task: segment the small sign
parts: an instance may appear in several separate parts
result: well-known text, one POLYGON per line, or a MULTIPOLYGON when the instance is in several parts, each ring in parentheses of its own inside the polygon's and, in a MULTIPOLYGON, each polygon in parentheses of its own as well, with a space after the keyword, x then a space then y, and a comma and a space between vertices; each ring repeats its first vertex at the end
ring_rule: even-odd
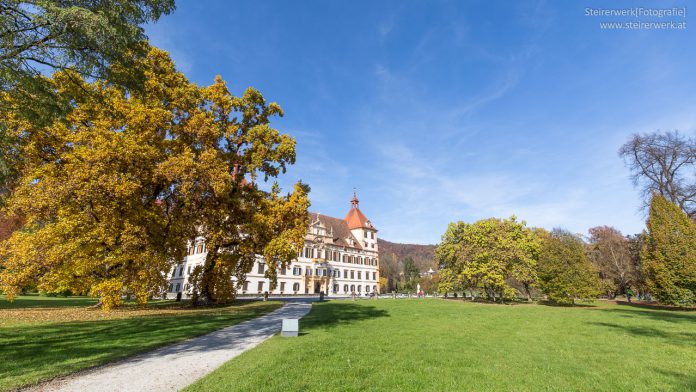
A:
POLYGON ((299 330, 299 319, 282 319, 282 325, 281 336, 286 337, 297 337, 299 330))

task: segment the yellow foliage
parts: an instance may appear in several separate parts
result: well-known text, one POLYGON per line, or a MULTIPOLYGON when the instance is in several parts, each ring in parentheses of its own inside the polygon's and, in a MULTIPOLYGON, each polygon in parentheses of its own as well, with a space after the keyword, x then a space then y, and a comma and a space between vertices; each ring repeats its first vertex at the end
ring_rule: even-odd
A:
POLYGON ((292 193, 282 197, 276 185, 270 193, 257 189, 256 178, 276 177, 295 161, 295 140, 269 126, 269 118, 283 113, 276 103, 267 104, 260 93, 249 87, 240 98, 231 95, 224 81, 218 76, 210 87, 197 87, 176 70, 167 53, 153 48, 143 63, 146 79, 140 91, 131 91, 103 82, 88 83, 71 71, 57 72, 47 83, 71 105, 66 115, 47 124, 34 122, 22 115, 11 93, 0 97, 15 109, 2 113, 2 121, 16 140, 21 178, 8 200, 8 211, 26 216, 26 224, 0 247, 0 288, 11 298, 30 283, 47 292, 69 291, 100 296, 105 309, 120 305, 123 295, 134 294, 140 304, 163 293, 168 271, 184 257, 186 241, 203 235, 208 242, 209 256, 195 280, 197 292, 211 300, 225 302, 232 300, 236 293, 231 277, 243 278, 251 269, 256 254, 266 255, 273 275, 276 263, 288 263, 300 247, 307 224, 308 188, 298 183, 292 193))

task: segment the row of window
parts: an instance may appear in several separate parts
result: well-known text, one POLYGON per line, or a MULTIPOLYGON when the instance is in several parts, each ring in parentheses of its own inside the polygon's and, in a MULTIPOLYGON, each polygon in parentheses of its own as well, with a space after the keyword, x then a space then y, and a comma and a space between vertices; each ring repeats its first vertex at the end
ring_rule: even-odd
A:
MULTIPOLYGON (((363 285, 353 285, 343 284, 343 294, 357 293, 361 293, 363 289, 363 285)), ((169 292, 176 293, 181 292, 182 287, 181 283, 172 284, 169 285, 169 292)), ((365 284, 364 289, 367 294, 372 290, 374 292, 378 291, 376 284, 371 287, 365 284)), ((265 282, 261 281, 257 283, 257 289, 259 293, 264 292, 265 286, 265 282)), ((285 292, 286 282, 279 282, 279 290, 282 294, 285 292)), ((300 289, 300 283, 293 283, 292 289, 296 294, 300 289)), ((339 293, 340 284, 333 284, 333 293, 339 293)), ((249 282, 245 282, 243 286, 243 292, 249 291, 249 282)), ((186 283, 183 287, 184 291, 188 291, 190 285, 186 283)), ((308 288, 306 288, 304 292, 308 292, 308 288)))
MULTIPOLYGON (((358 256, 354 256, 346 254, 340 255, 339 251, 333 251, 309 248, 305 247, 298 255, 300 257, 304 255, 305 258, 316 258, 325 259, 333 261, 340 261, 347 263, 377 266, 377 259, 373 258, 358 256)), ((207 251, 205 243, 201 241, 192 246, 187 246, 187 255, 191 256, 191 255, 203 253, 207 251)), ((366 248, 368 244, 364 243, 366 248)), ((374 244, 371 245, 374 249, 374 244)))
MULTIPOLYGON (((306 267, 304 275, 309 276, 331 276, 336 278, 355 279, 356 273, 357 271, 357 279, 361 280, 363 275, 363 271, 347 270, 346 268, 342 273, 340 269, 314 268, 306 267)), ((174 278, 184 276, 184 265, 175 265, 170 277, 174 278)), ((364 271, 366 280, 370 280, 370 272, 372 275, 372 280, 377 280, 376 271, 364 271)), ((292 272, 293 276, 302 276, 302 268, 298 266, 294 266, 292 272)), ((257 263, 257 274, 264 274, 265 270, 265 263, 257 263)), ((285 267, 281 267, 280 274, 284 276, 287 272, 285 267)), ((192 266, 189 264, 187 271, 189 275, 191 274, 192 266)))
MULTIPOLYGON (((175 284, 171 283, 169 286, 169 292, 175 292, 173 293, 180 292, 182 287, 181 283, 177 283, 175 284)), ((184 291, 186 291, 189 289, 190 285, 191 284, 185 284, 184 286, 183 284, 184 291)))
MULTIPOLYGON (((171 273, 171 277, 174 278, 179 277, 183 277, 184 273, 184 266, 182 265, 175 265, 171 273)), ((191 272, 191 266, 189 266, 188 269, 188 274, 192 273, 191 272)))
MULTIPOLYGON (((363 289, 363 285, 352 285, 344 284, 343 287, 343 292, 341 292, 345 294, 356 293, 361 293, 363 289)), ((378 291, 376 285, 364 285, 364 293, 374 292, 378 291)), ((265 290, 265 282, 261 281, 257 283, 257 292, 262 294, 265 290)), ((296 295, 300 290, 300 283, 295 282, 292 286, 292 290, 296 295)), ((280 292, 285 294, 286 282, 280 282, 278 287, 280 292)), ((339 288, 340 288, 340 284, 333 284, 333 293, 340 293, 339 288)), ((249 292, 249 282, 245 282, 243 286, 243 293, 249 292)), ((305 293, 308 293, 308 287, 305 288, 305 293)), ((170 288, 171 291, 171 285, 170 288)))
MULTIPOLYGON (((353 279, 362 279, 363 271, 348 270, 346 269, 342 271, 338 269, 316 268, 306 267, 304 275, 309 276, 320 276, 324 277, 329 276, 336 278, 353 279)), ((364 271, 366 280, 370 280, 370 274, 372 274, 372 280, 377 280, 376 271, 364 271)), ((302 268, 298 266, 294 266, 292 272, 293 276, 298 276, 302 275, 302 268)), ((281 275, 285 275, 285 270, 281 268, 281 275)))
MULTIPOLYGON (((305 270, 305 275, 308 276, 312 276, 312 275, 325 277, 327 276, 331 276, 335 278, 356 279, 361 280, 363 275, 363 271, 348 270, 343 270, 343 272, 339 269, 332 269, 328 270, 325 268, 320 268, 314 269, 307 267, 305 270)), ((364 271, 365 273, 364 275, 366 280, 370 280, 370 272, 372 275, 372 280, 377 280, 376 271, 371 272, 369 271, 364 271)), ((301 267, 293 267, 293 275, 297 276, 301 275, 301 267)))
POLYGON ((191 246, 187 246, 187 255, 191 255, 203 253, 206 251, 206 244, 201 241, 191 246))
POLYGON ((305 247, 302 252, 299 253, 298 256, 312 259, 316 258, 320 259, 324 259, 332 261, 340 261, 347 263, 377 266, 377 259, 373 258, 358 256, 354 256, 346 254, 341 255, 338 251, 323 250, 305 247))

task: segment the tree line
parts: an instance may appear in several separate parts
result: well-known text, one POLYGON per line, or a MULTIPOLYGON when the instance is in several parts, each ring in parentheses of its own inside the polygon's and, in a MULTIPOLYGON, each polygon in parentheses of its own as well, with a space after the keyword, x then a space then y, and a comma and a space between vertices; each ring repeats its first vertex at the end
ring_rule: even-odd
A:
POLYGON ((491 218, 472 223, 456 222, 449 225, 436 249, 436 260, 439 266, 438 288, 440 292, 467 292, 471 297, 482 296, 493 302, 543 296, 553 303, 572 304, 577 300, 594 299, 601 295, 612 297, 623 293, 628 296, 641 295, 669 305, 688 306, 696 303, 696 166, 696 141, 677 132, 656 133, 633 136, 618 152, 632 172, 632 178, 643 194, 648 213, 645 231, 637 235, 625 236, 615 228, 604 226, 593 227, 586 236, 559 229, 550 231, 528 227, 514 216, 508 219, 491 218))

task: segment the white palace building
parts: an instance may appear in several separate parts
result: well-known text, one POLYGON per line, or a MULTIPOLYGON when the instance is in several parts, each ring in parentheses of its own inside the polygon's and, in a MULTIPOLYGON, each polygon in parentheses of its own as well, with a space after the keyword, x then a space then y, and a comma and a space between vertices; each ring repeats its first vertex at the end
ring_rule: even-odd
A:
MULTIPOLYGON (((358 197, 354 194, 349 211, 344 219, 309 212, 310 220, 309 231, 305 237, 304 246, 297 259, 286 268, 279 269, 276 288, 270 292, 270 282, 264 275, 266 265, 263 256, 258 256, 252 271, 248 273, 246 283, 238 290, 238 294, 262 294, 267 291, 271 294, 280 295, 297 295, 325 293, 330 296, 368 295, 379 292, 379 266, 377 236, 377 230, 360 210, 358 197)), ((171 298, 180 294, 186 299, 190 294, 189 275, 195 266, 204 264, 206 254, 205 239, 200 238, 189 247, 188 254, 181 263, 175 266, 170 276, 170 283, 167 296, 171 298)))

